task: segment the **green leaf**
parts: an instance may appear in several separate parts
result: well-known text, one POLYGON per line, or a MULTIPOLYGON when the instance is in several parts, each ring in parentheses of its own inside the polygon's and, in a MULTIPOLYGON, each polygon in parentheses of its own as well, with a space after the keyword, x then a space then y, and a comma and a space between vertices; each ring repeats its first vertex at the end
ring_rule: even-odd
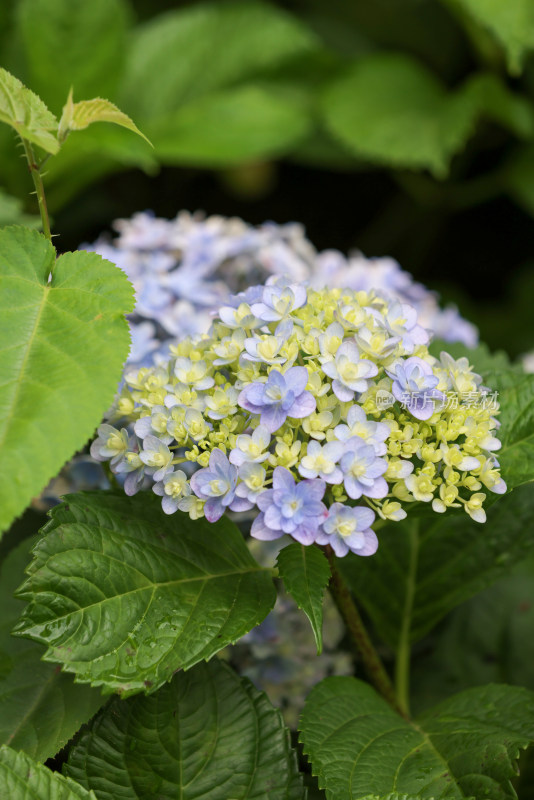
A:
POLYGON ((222 166, 277 154, 298 141, 307 133, 310 124, 307 113, 298 103, 293 103, 264 87, 251 85, 246 85, 211 94, 193 101, 174 113, 145 124, 155 147, 158 157, 167 163, 191 163, 206 166, 222 166))
POLYGON ((534 557, 531 557, 519 565, 508 575, 489 588, 455 610, 426 645, 423 652, 416 657, 412 669, 412 683, 415 705, 422 708, 445 698, 448 694, 474 686, 500 681, 534 690, 534 636, 534 557))
MULTIPOLYGON (((534 375, 524 375, 511 380, 505 373, 499 393, 499 401, 501 408, 499 419, 501 426, 499 437, 502 443, 502 447, 497 453, 502 474, 506 481, 509 489, 534 481, 534 375)), ((495 388, 499 389, 498 381, 495 388)))
POLYGON ((16 12, 17 32, 21 40, 30 83, 56 112, 60 111, 70 87, 74 86, 77 96, 114 95, 122 69, 126 44, 127 24, 131 13, 126 0, 35 0, 18 0, 16 12))
POLYGON ((524 96, 511 92, 502 80, 492 73, 479 73, 469 78, 461 91, 471 96, 479 114, 493 120, 523 139, 531 139, 534 134, 534 107, 524 96))
POLYGON ((383 52, 360 58, 345 75, 335 80, 326 91, 322 105, 326 123, 331 132, 356 155, 377 163, 395 167, 417 169, 428 168, 441 178, 446 175, 450 158, 465 142, 473 128, 474 105, 473 98, 464 92, 451 93, 422 65, 409 56, 383 52))
POLYGON ((420 639, 444 616, 457 605, 494 583, 534 547, 534 493, 530 486, 524 486, 501 498, 489 508, 485 525, 476 523, 465 514, 434 514, 399 523, 390 523, 379 531, 379 551, 371 558, 366 560, 351 555, 339 560, 339 566, 356 596, 366 609, 382 638, 394 648, 398 645, 401 630, 406 626, 411 642, 420 639))
POLYGON ((187 514, 164 515, 157 497, 147 492, 132 498, 107 492, 70 495, 52 514, 52 520, 34 552, 35 558, 28 570, 29 577, 18 592, 29 604, 15 632, 48 645, 44 660, 61 663, 64 670, 75 673, 77 682, 86 682, 128 695, 140 691, 153 692, 171 677, 176 670, 189 668, 234 642, 262 620, 272 608, 276 594, 269 570, 255 563, 237 527, 224 517, 215 525, 203 520, 191 521, 187 514))
POLYGON ((511 800, 516 796, 509 781, 516 775, 515 762, 521 749, 534 740, 534 693, 522 688, 494 685, 468 690, 450 698, 412 723, 397 715, 369 685, 355 678, 326 678, 313 689, 308 699, 301 721, 301 739, 322 787, 326 787, 327 800, 361 800, 373 792, 380 796, 393 792, 414 794, 424 800, 479 798, 490 800, 511 800))
POLYGON ((49 153, 54 154, 58 152, 57 130, 58 124, 57 120, 39 97, 27 88, 16 78, 4 69, 0 67, 0 122, 4 122, 14 128, 20 136, 39 146, 49 153))
POLYGON ((315 547, 306 547, 294 542, 281 550, 278 555, 277 564, 279 575, 283 580, 287 591, 307 616, 311 624, 317 646, 318 656, 322 651, 322 633, 324 592, 330 578, 330 568, 327 560, 321 551, 315 547))
POLYGON ((23 203, 19 198, 13 197, 0 188, 0 227, 13 224, 18 224, 33 228, 39 228, 41 225, 40 217, 24 213, 23 208, 23 203))
POLYGON ((453 0, 452 5, 457 5, 463 10, 467 12, 472 19, 490 32, 506 51, 510 71, 515 74, 519 73, 525 57, 534 47, 534 6, 530 0, 513 0, 506 2, 499 0, 453 0))
POLYGON ((17 752, 3 745, 0 749, 0 796, 8 800, 98 800, 93 792, 85 789, 78 784, 38 763, 23 752, 17 752))
POLYGON ((56 262, 54 249, 42 234, 20 227, 10 227, 0 230, 0 459, 0 530, 5 529, 73 453, 84 445, 112 401, 129 346, 129 330, 123 314, 133 309, 133 290, 123 272, 96 254, 81 251, 61 255, 56 262))
POLYGON ((124 701, 117 699, 98 717, 71 752, 65 770, 68 775, 94 791, 100 800, 128 800, 133 797, 145 800, 180 798, 184 800, 264 800, 303 800, 304 794, 293 751, 279 711, 273 708, 264 694, 257 691, 246 679, 242 680, 223 662, 215 659, 207 664, 199 664, 189 672, 176 675, 171 682, 149 698, 141 696, 124 701))
POLYGON ((95 98, 74 103, 71 89, 59 123, 58 139, 63 140, 72 131, 80 131, 97 122, 109 122, 125 128, 137 134, 150 143, 146 136, 139 130, 132 120, 115 105, 108 100, 101 98, 95 98))
POLYGON ((258 73, 291 60, 317 46, 317 39, 300 21, 280 9, 262 2, 242 1, 225 3, 208 2, 174 10, 159 16, 138 28, 128 55, 120 105, 137 118, 166 117, 180 107, 206 94, 216 92, 243 79, 248 81, 258 73))
POLYGON ((86 686, 75 685, 71 677, 60 672, 56 666, 41 661, 42 649, 39 645, 13 637, 10 633, 22 610, 22 603, 11 596, 24 577, 24 569, 30 558, 30 544, 35 544, 35 537, 30 541, 24 541, 15 549, 11 551, 2 565, 0 576, 0 604, 2 608, 2 621, 0 625, 0 706, 2 710, 0 717, 0 743, 22 750, 38 761, 43 761, 55 755, 96 712, 103 703, 103 699, 98 691, 86 686))

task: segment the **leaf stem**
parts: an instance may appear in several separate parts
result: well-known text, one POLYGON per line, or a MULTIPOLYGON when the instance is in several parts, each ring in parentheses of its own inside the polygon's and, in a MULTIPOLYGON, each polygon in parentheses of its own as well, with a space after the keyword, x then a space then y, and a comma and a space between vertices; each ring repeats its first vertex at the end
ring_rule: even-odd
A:
POLYGON ((329 561, 331 570, 331 578, 329 589, 365 668, 367 675, 375 687, 384 698, 397 712, 406 717, 406 712, 399 704, 392 684, 382 661, 374 646, 366 629, 347 585, 337 566, 335 554, 330 546, 326 545, 323 549, 329 561))
POLYGON ((410 634, 415 588, 415 578, 417 567, 419 542, 418 537, 418 521, 416 520, 411 527, 409 532, 410 542, 410 561, 406 578, 406 593, 396 657, 395 676, 395 686, 397 702, 405 715, 409 716, 410 706, 410 665, 411 657, 410 634))
POLYGON ((40 172, 40 168, 36 161, 32 146, 29 141, 21 137, 23 144, 29 169, 34 185, 39 207, 41 217, 43 232, 47 239, 52 243, 52 238, 44 188, 40 172))

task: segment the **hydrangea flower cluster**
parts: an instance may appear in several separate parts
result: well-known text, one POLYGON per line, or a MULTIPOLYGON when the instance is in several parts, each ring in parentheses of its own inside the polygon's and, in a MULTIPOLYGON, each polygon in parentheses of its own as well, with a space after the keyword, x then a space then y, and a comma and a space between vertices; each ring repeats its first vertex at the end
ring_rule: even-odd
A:
POLYGON ((402 520, 413 502, 431 503, 437 513, 461 507, 476 521, 485 521, 483 488, 499 493, 506 491, 494 452, 499 448, 496 398, 490 408, 487 392, 465 358, 456 361, 444 352, 438 360, 428 351, 430 337, 411 306, 388 299, 377 292, 333 288, 319 291, 272 277, 265 285, 251 287, 220 308, 208 334, 184 338, 171 348, 173 357, 157 366, 128 370, 113 414, 127 425, 121 429, 107 423, 101 426, 90 453, 98 460, 109 461, 113 472, 125 475, 125 492, 134 494, 148 477, 167 514, 180 510, 212 522, 229 512, 257 512, 251 530, 252 537, 269 542, 287 534, 302 544, 330 545, 337 555, 375 553, 378 542, 372 526, 376 519, 402 520))
POLYGON ((460 341, 470 347, 477 344, 477 332, 474 326, 462 318, 453 305, 441 310, 436 295, 417 282, 391 258, 366 259, 361 253, 346 257, 335 249, 318 253, 305 234, 303 226, 297 223, 280 225, 270 222, 254 227, 237 218, 209 217, 182 211, 172 220, 157 218, 147 212, 135 214, 130 220, 117 220, 114 225, 120 235, 113 241, 103 236, 92 245, 85 245, 119 266, 133 283, 136 294, 136 310, 130 321, 132 334, 131 364, 148 365, 167 355, 169 339, 208 332, 213 311, 228 300, 230 295, 276 275, 282 275, 293 283, 307 282, 316 289, 326 285, 368 292, 371 287, 402 303, 410 303, 416 310, 421 324, 445 341, 460 341))

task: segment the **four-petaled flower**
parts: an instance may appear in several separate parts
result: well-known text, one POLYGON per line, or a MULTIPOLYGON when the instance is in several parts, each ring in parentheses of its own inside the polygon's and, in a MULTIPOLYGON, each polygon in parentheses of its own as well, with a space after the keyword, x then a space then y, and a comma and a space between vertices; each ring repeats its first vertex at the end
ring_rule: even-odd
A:
POLYGON ((190 484, 193 491, 200 499, 205 500, 204 513, 208 522, 215 522, 222 516, 227 507, 230 507, 234 500, 237 481, 237 468, 229 462, 225 454, 220 449, 216 448, 211 451, 209 462, 209 467, 201 469, 194 473, 190 480, 190 484))
POLYGON ((360 357, 359 349, 353 340, 344 340, 335 354, 335 359, 329 360, 323 359, 322 368, 325 374, 333 379, 332 388, 336 396, 343 402, 352 400, 356 392, 360 393, 366 391, 369 383, 368 379, 378 374, 378 367, 371 361, 360 357))
POLYGON ((378 545, 377 537, 370 527, 374 521, 375 515, 371 509, 366 507, 350 507, 337 502, 330 507, 328 515, 316 537, 316 543, 322 545, 330 545, 338 557, 343 557, 350 551, 362 556, 369 556, 376 552, 378 545))
POLYGON ((353 499, 358 499, 363 495, 377 499, 384 498, 388 492, 388 486, 386 481, 382 476, 385 472, 388 465, 386 460, 377 456, 373 445, 367 444, 360 437, 354 436, 345 443, 345 453, 341 459, 340 466, 344 476, 344 483, 347 494, 353 499))
POLYGON ((306 478, 315 478, 319 477, 328 483, 333 484, 341 483, 343 479, 343 475, 341 470, 337 465, 345 450, 344 445, 340 442, 332 441, 322 446, 319 442, 312 440, 308 443, 306 455, 301 460, 299 467, 299 471, 302 476, 306 478))
POLYGON ((266 383, 256 382, 250 384, 241 391, 238 400, 239 405, 246 410, 260 415, 260 422, 269 432, 273 433, 281 427, 288 417, 301 418, 306 417, 316 409, 316 401, 312 394, 305 390, 308 379, 308 373, 306 368, 297 366, 289 369, 283 374, 273 369, 270 373, 266 383))
POLYGON ((256 501, 261 513, 255 519, 251 528, 251 536, 266 541, 277 539, 287 533, 305 546, 314 542, 320 524, 328 513, 325 505, 321 502, 326 488, 324 481, 318 479, 301 481, 296 483, 290 471, 282 467, 276 467, 273 473, 273 489, 266 490, 259 495, 256 501))
POLYGON ((444 401, 444 394, 436 388, 440 379, 434 374, 431 365, 418 357, 411 357, 397 362, 390 367, 387 372, 393 380, 392 387, 392 392, 395 398, 405 406, 414 417, 420 420, 427 420, 435 413, 434 400, 444 401))

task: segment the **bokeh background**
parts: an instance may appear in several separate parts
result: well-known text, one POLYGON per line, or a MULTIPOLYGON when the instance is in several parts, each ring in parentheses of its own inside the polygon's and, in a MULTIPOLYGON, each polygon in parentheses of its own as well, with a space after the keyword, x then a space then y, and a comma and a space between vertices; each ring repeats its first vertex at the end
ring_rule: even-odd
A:
MULTIPOLYGON (((419 280, 458 304, 463 315, 479 325, 482 340, 515 356, 534 348, 532 309, 534 295, 534 3, 529 0, 297 0, 285 2, 176 2, 161 0, 2 0, 0 7, 0 63, 41 95, 57 115, 73 85, 75 101, 101 95, 117 103, 153 141, 154 150, 128 131, 100 124, 70 137, 60 155, 50 160, 46 183, 58 249, 67 250, 94 239, 116 219, 146 209, 171 218, 182 208, 240 217, 251 223, 301 221, 317 248, 359 249, 369 256, 392 255, 419 280)), ((0 128, 0 224, 35 214, 27 172, 9 127, 0 128)))

